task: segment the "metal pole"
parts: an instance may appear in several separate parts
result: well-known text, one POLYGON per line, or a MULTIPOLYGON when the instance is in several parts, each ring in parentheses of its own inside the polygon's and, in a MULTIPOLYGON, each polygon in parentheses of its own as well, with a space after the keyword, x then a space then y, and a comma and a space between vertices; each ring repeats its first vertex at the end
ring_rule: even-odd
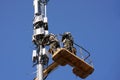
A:
POLYGON ((44 14, 45 12, 45 16, 46 18, 47 14, 46 6, 45 4, 45 9, 44 14))
POLYGON ((37 79, 39 80, 43 80, 43 70, 42 72, 43 68, 43 65, 42 64, 38 64, 37 67, 37 71, 38 69, 37 74, 37 79))
POLYGON ((43 61, 42 63, 43 50, 42 46, 41 44, 39 50, 40 48, 39 53, 38 59, 39 61, 37 65, 37 76, 38 80, 43 80, 43 61))
MULTIPOLYGON (((43 80, 43 63, 40 63, 40 61, 37 65, 37 76, 38 80, 43 80)), ((39 60, 41 57, 42 56, 39 56, 39 60)))

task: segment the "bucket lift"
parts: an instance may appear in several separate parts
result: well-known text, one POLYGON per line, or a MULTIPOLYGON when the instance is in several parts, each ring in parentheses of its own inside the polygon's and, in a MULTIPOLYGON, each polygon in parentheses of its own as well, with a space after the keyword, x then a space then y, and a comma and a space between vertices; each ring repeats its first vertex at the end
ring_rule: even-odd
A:
POLYGON ((54 54, 52 57, 53 60, 63 66, 66 64, 67 64, 73 67, 73 73, 82 78, 85 78, 89 75, 94 71, 94 68, 83 60, 77 56, 67 50, 63 48, 62 48, 55 53, 54 54))
POLYGON ((52 55, 52 59, 55 61, 50 65, 43 71, 44 77, 54 70, 54 69, 60 65, 63 66, 67 65, 67 64, 71 66, 72 68, 73 66, 73 70, 72 70, 75 75, 78 76, 83 79, 87 77, 91 74, 93 73, 94 69, 94 67, 86 62, 85 61, 85 60, 80 58, 76 55, 75 55, 69 51, 64 48, 62 48, 57 51, 52 55))

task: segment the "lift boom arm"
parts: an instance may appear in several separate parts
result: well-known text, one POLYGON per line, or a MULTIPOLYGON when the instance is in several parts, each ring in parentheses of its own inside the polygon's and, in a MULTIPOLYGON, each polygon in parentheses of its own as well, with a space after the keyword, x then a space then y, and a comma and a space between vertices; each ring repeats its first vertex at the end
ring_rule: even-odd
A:
POLYGON ((60 65, 56 62, 53 62, 53 63, 49 65, 46 69, 44 69, 43 74, 44 78, 46 76, 56 68, 60 65))

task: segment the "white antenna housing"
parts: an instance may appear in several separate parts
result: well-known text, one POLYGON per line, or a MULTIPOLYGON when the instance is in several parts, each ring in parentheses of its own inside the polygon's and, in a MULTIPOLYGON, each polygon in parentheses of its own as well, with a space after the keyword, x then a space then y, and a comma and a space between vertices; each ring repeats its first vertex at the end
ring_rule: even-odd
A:
POLYGON ((40 13, 38 12, 40 11, 39 8, 39 3, 40 5, 39 0, 34 0, 33 3, 34 9, 34 13, 35 15, 40 13))

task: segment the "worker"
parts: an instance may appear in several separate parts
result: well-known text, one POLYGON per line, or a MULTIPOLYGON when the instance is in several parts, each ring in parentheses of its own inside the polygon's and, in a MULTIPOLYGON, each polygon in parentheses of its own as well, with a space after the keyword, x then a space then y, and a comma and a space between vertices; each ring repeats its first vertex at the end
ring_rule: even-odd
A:
POLYGON ((57 35, 55 35, 51 33, 47 35, 44 37, 43 44, 46 46, 47 45, 51 46, 50 47, 48 51, 51 53, 52 53, 52 56, 55 52, 56 51, 60 48, 60 44, 56 36, 57 35))
POLYGON ((65 32, 62 36, 63 47, 69 51, 75 54, 76 54, 76 48, 74 47, 73 46, 74 41, 72 36, 70 32, 65 32))

